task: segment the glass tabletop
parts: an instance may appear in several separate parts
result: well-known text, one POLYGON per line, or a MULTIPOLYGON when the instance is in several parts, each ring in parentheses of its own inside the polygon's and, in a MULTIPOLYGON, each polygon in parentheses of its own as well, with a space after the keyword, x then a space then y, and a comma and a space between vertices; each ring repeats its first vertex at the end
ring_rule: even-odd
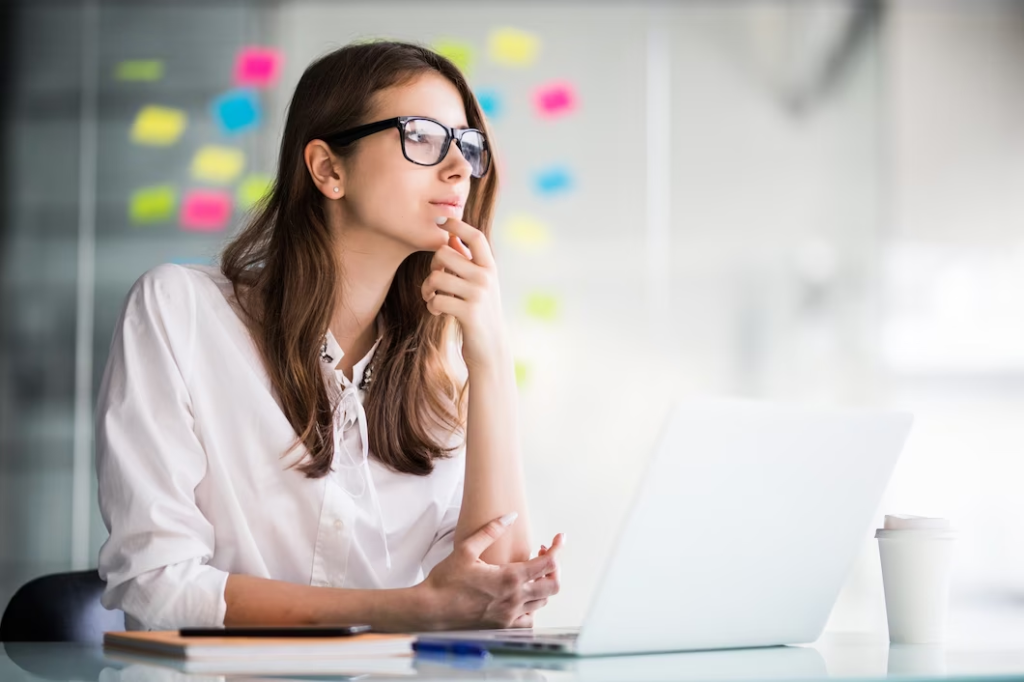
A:
POLYGON ((609 682, 620 680, 653 681, 688 680, 876 679, 887 677, 924 680, 953 678, 1024 679, 1024 641, 944 645, 890 645, 886 638, 877 635, 828 633, 812 645, 665 654, 584 658, 557 656, 509 656, 467 657, 407 656, 309 662, 290 660, 275 662, 215 664, 173 662, 106 651, 98 646, 52 643, 8 643, 0 651, 0 680, 77 680, 157 682, 207 680, 267 679, 454 680, 499 679, 563 681, 578 680, 609 682))

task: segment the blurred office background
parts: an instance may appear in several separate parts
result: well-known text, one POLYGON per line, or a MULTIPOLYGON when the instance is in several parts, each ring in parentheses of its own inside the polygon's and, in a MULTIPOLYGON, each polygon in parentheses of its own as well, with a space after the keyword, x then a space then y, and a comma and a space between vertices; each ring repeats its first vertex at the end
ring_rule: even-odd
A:
MULTIPOLYGON (((161 262, 212 262, 273 174, 284 112, 294 85, 310 59, 353 40, 388 37, 431 44, 463 66, 493 126, 505 180, 493 235, 521 394, 521 428, 533 525, 538 544, 566 530, 563 593, 541 613, 539 624, 578 624, 667 410, 677 397, 726 394, 825 404, 892 406, 916 412, 916 427, 878 513, 947 515, 962 532, 954 588, 955 609, 1008 614, 1024 610, 1024 50, 1024 2, 449 2, 54 2, 4 4, 0 12, 0 79, 4 93, 0 210, 0 607, 21 584, 40 574, 92 567, 106 534, 97 509, 91 432, 93 403, 122 299, 137 276, 161 262)), ((866 529, 863 552, 829 620, 833 630, 885 630, 878 554, 866 529)), ((670 542, 687 543, 686 519, 670 542)))

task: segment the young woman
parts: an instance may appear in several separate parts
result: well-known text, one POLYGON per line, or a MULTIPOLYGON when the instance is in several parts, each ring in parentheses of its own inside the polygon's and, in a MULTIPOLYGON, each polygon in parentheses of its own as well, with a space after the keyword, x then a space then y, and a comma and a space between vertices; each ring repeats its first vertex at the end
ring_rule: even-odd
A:
POLYGON ((187 625, 357 622, 395 631, 532 625, 532 614, 559 590, 556 562, 562 535, 531 560, 518 441, 513 363, 504 333, 496 267, 488 241, 497 182, 483 115, 464 78, 450 62, 426 49, 405 43, 379 42, 346 46, 310 64, 298 84, 288 111, 274 188, 245 229, 226 247, 220 268, 162 265, 143 275, 130 291, 117 326, 98 400, 96 453, 100 506, 110 536, 98 555, 106 607, 124 609, 129 628, 169 629, 187 625))

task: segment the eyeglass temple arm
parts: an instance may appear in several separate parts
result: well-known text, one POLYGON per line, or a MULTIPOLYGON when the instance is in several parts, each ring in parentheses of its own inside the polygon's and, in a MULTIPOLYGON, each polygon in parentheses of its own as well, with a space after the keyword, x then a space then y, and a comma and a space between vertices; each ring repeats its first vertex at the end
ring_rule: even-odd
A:
POLYGON ((350 129, 338 135, 326 137, 325 141, 332 143, 339 146, 344 146, 353 142, 361 138, 400 124, 400 118, 394 118, 367 124, 350 129))

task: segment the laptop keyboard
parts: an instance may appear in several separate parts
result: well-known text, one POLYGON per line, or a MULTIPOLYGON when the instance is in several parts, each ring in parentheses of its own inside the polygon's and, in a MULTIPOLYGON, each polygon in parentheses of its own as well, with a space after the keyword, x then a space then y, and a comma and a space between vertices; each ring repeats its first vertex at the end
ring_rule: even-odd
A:
POLYGON ((501 639, 522 640, 531 640, 540 638, 552 640, 565 641, 572 641, 578 638, 579 632, 579 628, 567 629, 546 629, 542 628, 534 630, 512 629, 504 629, 494 630, 489 633, 493 636, 496 636, 501 639))

